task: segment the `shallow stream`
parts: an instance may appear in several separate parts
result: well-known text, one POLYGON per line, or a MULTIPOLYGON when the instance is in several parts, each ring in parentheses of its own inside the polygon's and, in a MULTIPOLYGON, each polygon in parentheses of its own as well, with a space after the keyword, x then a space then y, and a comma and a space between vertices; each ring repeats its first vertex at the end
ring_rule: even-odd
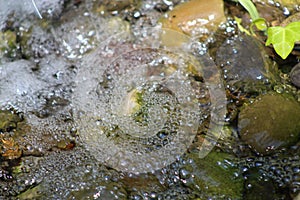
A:
MULTIPOLYGON (((41 19, 31 1, 0 1, 0 199, 193 199, 300 199, 300 125, 299 56, 296 50, 284 61, 270 48, 263 45, 264 34, 254 37, 241 32, 233 16, 244 18, 246 28, 249 17, 241 7, 230 1, 213 0, 209 2, 202 0, 183 1, 151 0, 100 1, 78 0, 58 1, 36 0, 36 6, 41 15, 41 19)), ((297 15, 299 6, 287 4, 267 3, 259 1, 257 7, 270 13, 270 21, 278 23, 289 16, 297 15)))

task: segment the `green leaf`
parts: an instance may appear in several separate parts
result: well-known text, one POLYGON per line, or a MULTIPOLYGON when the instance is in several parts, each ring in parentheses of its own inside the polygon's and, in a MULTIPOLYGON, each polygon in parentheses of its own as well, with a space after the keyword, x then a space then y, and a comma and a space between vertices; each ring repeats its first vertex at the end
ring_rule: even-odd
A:
POLYGON ((263 18, 259 18, 255 20, 252 22, 255 26, 256 26, 258 30, 262 31, 266 31, 268 27, 267 26, 266 20, 263 18))
POLYGON ((300 41, 300 23, 298 20, 297 22, 293 22, 289 24, 285 27, 285 28, 292 33, 289 34, 293 35, 294 39, 294 42, 299 41, 300 41))
POLYGON ((234 17, 235 20, 237 24, 239 30, 242 32, 246 33, 247 35, 251 35, 249 31, 242 26, 241 23, 242 19, 237 17, 234 17))
POLYGON ((251 25, 250 30, 252 34, 254 33, 252 27, 254 25, 256 26, 258 30, 263 31, 265 31, 267 29, 267 25, 265 19, 261 18, 260 17, 257 10, 255 6, 252 2, 251 0, 238 0, 238 1, 247 11, 249 13, 252 20, 252 24, 251 25))
POLYGON ((294 43, 297 41, 300 41, 300 32, 299 34, 300 26, 300 22, 293 22, 291 23, 285 27, 275 26, 277 27, 270 27, 267 32, 268 34, 268 38, 266 42, 266 46, 272 44, 277 54, 281 56, 284 59, 288 58, 287 57, 292 51, 294 47, 294 43))
POLYGON ((258 20, 256 19, 260 18, 257 10, 255 6, 252 2, 251 0, 238 0, 238 1, 248 12, 253 21, 258 20))

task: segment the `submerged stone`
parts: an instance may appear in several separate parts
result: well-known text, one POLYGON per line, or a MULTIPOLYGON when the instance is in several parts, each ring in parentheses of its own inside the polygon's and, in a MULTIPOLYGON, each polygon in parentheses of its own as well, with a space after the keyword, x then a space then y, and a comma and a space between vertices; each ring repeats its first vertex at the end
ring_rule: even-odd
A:
POLYGON ((248 171, 247 172, 244 176, 245 178, 245 184, 244 182, 245 190, 243 198, 243 199, 247 200, 251 200, 255 199, 255 200, 276 199, 289 199, 288 195, 283 192, 285 190, 279 190, 277 189, 277 185, 274 180, 273 180, 269 177, 261 172, 261 170, 258 166, 257 168, 253 168, 248 171))
POLYGON ((193 140, 197 129, 200 112, 195 94, 195 90, 192 86, 193 80, 189 79, 187 68, 191 63, 182 56, 160 50, 139 47, 128 44, 119 44, 115 50, 111 47, 110 62, 106 64, 101 64, 103 51, 97 51, 85 58, 85 63, 78 74, 77 86, 74 97, 74 104, 79 115, 75 117, 78 124, 80 137, 87 147, 100 162, 104 162, 115 169, 126 172, 139 173, 149 172, 159 169, 176 160, 176 155, 182 155, 193 140))
POLYGON ((182 172, 181 178, 182 178, 186 186, 187 186, 198 192, 200 197, 204 199, 221 199, 219 198, 225 199, 229 198, 234 199, 242 199, 243 183, 243 178, 239 175, 239 171, 238 167, 234 163, 234 157, 229 154, 221 152, 211 151, 204 159, 200 159, 198 153, 191 153, 187 155, 194 161, 184 167, 185 172, 182 172))
POLYGON ((265 196, 269 196, 268 200, 269 199, 291 199, 291 196, 296 196, 300 191, 300 184, 299 186, 300 178, 300 156, 300 147, 299 143, 287 150, 275 152, 274 154, 257 157, 253 156, 243 158, 238 161, 240 167, 243 172, 243 175, 245 179, 245 198, 250 199, 254 197, 259 193, 265 196))
POLYGON ((143 198, 152 197, 157 197, 158 193, 162 193, 167 189, 164 185, 160 183, 158 178, 153 174, 142 174, 138 176, 132 175, 132 174, 129 176, 124 176, 121 181, 125 186, 126 192, 127 190, 129 195, 130 193, 130 198, 128 199, 134 199, 134 197, 139 195, 145 197, 143 198))
POLYGON ((261 154, 266 154, 272 152, 272 151, 281 147, 285 147, 295 143, 299 140, 300 136, 300 104, 296 100, 291 97, 285 95, 279 94, 268 94, 257 97, 257 101, 249 105, 244 107, 239 114, 238 123, 238 127, 240 136, 243 141, 253 148, 253 150, 261 154))

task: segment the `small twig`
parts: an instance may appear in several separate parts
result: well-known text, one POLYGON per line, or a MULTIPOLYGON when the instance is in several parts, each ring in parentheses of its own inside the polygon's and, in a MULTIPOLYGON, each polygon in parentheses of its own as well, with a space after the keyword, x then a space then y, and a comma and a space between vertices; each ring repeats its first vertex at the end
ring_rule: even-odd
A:
POLYGON ((34 0, 32 0, 33 5, 40 19, 42 19, 43 18, 41 14, 38 9, 34 0))

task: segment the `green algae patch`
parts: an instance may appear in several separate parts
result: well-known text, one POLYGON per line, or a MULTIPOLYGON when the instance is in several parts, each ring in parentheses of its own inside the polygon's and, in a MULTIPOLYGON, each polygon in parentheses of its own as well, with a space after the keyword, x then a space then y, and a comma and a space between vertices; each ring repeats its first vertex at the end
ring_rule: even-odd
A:
POLYGON ((17 48, 16 40, 16 36, 15 32, 8 30, 4 32, 0 32, 0 46, 1 54, 7 55, 9 57, 13 57, 17 48))
POLYGON ((234 157, 231 155, 226 153, 213 151, 208 154, 205 158, 201 159, 199 158, 197 153, 192 153, 188 155, 194 162, 187 166, 185 170, 189 171, 191 174, 190 179, 193 180, 186 181, 186 185, 194 190, 200 192, 200 198, 205 198, 219 199, 221 198, 242 199, 243 183, 243 178, 239 174, 239 170, 237 166, 233 163, 234 157))
POLYGON ((9 111, 0 111, 0 132, 4 132, 12 130, 17 128, 17 123, 21 122, 23 120, 18 115, 13 113, 9 111))

